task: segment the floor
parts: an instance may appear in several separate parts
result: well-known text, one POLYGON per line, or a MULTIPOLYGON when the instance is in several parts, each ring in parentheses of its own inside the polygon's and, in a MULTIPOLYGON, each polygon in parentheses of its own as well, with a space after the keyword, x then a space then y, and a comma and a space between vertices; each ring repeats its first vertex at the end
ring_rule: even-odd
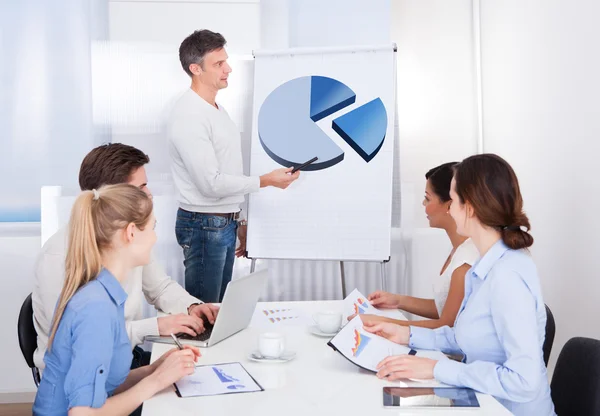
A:
POLYGON ((21 404, 0 404, 0 415, 5 416, 32 416, 32 403, 23 403, 21 404))

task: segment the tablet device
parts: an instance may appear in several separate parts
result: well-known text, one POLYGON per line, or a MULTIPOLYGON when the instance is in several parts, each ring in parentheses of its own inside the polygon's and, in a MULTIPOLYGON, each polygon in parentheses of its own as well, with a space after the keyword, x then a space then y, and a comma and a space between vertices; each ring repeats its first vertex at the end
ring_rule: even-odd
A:
POLYGON ((479 408, 480 406, 474 390, 468 388, 450 387, 383 387, 383 401, 384 407, 409 408, 479 408))

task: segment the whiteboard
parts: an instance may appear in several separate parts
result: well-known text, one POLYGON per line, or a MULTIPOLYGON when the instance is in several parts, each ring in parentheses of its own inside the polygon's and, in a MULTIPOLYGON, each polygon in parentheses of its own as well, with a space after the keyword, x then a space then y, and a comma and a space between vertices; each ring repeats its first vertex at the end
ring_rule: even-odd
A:
POLYGON ((331 49, 292 49, 284 51, 256 51, 255 56, 255 72, 250 174, 256 177, 278 168, 303 162, 320 153, 319 170, 303 171, 298 180, 285 190, 269 187, 249 196, 247 255, 252 258, 376 261, 389 260, 390 252, 394 139, 396 72, 394 45, 368 47, 331 49))

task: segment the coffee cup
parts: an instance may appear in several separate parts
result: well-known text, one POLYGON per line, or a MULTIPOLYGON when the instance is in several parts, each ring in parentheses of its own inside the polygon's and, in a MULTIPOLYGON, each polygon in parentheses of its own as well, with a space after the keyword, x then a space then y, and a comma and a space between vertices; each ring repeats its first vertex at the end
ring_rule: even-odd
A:
POLYGON ((278 333, 270 332, 268 333, 264 333, 259 336, 258 343, 258 348, 261 355, 266 358, 275 359, 281 357, 285 350, 285 343, 283 335, 278 333))
POLYGON ((321 311, 323 312, 316 313, 313 317, 313 319, 317 325, 318 329, 322 332, 328 334, 336 333, 340 328, 342 320, 342 314, 338 312, 332 311, 321 311))

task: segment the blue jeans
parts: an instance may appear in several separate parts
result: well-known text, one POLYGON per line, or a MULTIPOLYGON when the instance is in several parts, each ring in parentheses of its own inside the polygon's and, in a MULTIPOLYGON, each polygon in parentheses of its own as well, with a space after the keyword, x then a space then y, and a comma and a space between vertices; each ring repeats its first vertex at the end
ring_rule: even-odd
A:
POLYGON ((176 226, 176 238, 184 253, 185 279, 185 288, 191 295, 208 303, 218 302, 222 301, 227 284, 231 281, 235 256, 237 229, 237 222, 233 219, 214 215, 191 212, 179 208, 177 215, 176 226))

